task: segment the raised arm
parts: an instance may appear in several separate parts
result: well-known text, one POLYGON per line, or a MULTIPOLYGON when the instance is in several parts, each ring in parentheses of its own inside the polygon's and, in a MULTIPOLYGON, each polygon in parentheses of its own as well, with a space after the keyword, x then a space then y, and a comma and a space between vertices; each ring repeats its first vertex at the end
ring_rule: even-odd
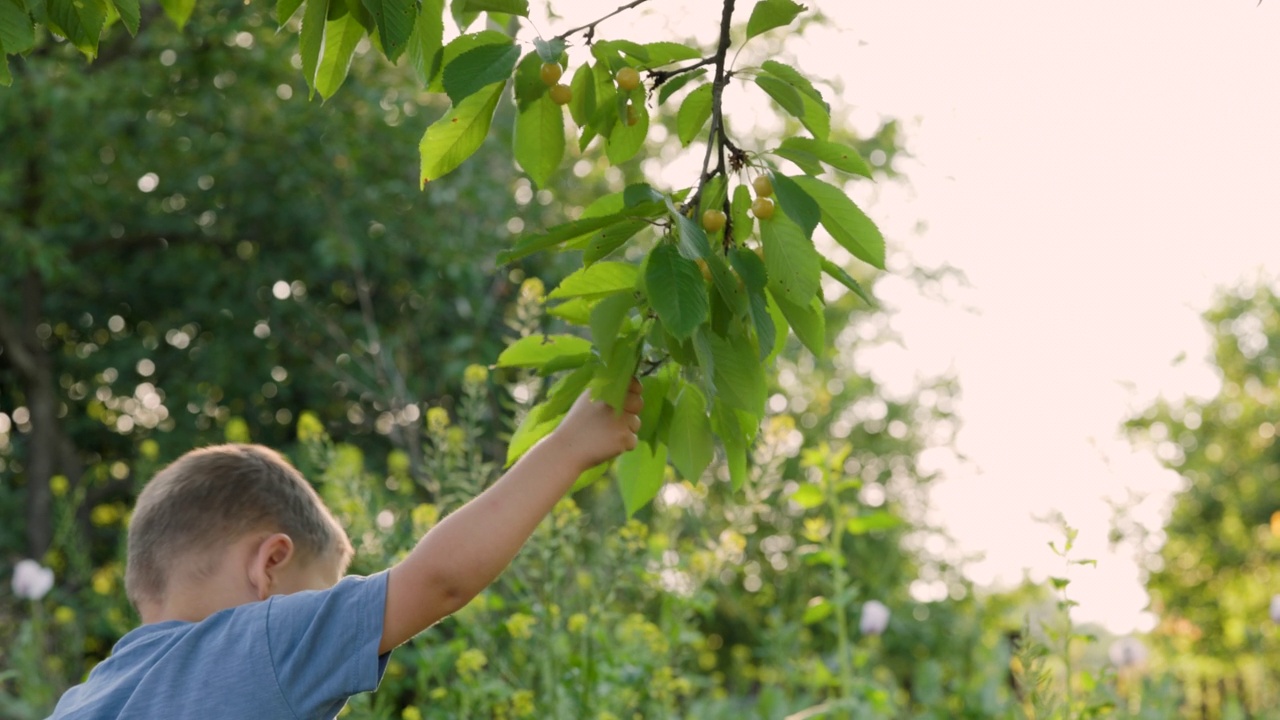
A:
POLYGON ((639 382, 633 381, 620 416, 602 402, 591 401, 587 392, 580 396, 557 429, 529 451, 492 486, 429 530, 409 555, 390 570, 380 653, 385 653, 465 605, 504 570, 541 521, 572 486, 582 472, 636 446, 642 402, 639 382))

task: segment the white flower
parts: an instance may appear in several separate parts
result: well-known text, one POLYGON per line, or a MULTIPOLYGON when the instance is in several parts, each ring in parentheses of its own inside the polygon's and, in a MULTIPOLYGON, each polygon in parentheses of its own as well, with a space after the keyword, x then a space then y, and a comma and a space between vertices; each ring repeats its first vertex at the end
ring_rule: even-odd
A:
POLYGON ((1277 594, 1272 597, 1270 605, 1270 616, 1273 622, 1280 623, 1280 594, 1277 594))
POLYGON ((1145 664, 1148 656, 1148 650, 1142 641, 1133 637, 1124 637, 1112 643, 1108 651, 1109 658, 1116 667, 1121 669, 1139 667, 1145 664))
POLYGON ((54 574, 51 569, 44 567, 34 560, 26 559, 17 563, 14 569, 12 584, 14 594, 19 597, 31 600, 39 600, 51 589, 54 583, 54 574))
POLYGON ((881 635, 887 627, 890 617, 890 610, 882 603, 876 600, 871 600, 863 604, 860 623, 860 632, 865 635, 881 635))

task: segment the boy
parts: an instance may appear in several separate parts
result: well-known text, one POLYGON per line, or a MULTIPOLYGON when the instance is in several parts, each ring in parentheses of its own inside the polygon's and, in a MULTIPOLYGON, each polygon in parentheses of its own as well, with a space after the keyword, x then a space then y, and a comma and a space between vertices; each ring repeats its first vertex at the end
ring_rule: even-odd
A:
POLYGON ((279 455, 258 445, 225 445, 191 451, 157 474, 141 492, 129 526, 126 591, 141 615, 142 625, 124 636, 82 684, 65 693, 54 712, 53 719, 162 718, 251 718, 263 720, 333 718, 351 695, 376 689, 390 650, 466 604, 500 574, 540 522, 583 471, 636 446, 641 402, 639 382, 633 381, 621 415, 583 393, 554 432, 531 450, 492 486, 430 530, 402 562, 370 577, 342 577, 353 551, 342 529, 304 478, 279 455))

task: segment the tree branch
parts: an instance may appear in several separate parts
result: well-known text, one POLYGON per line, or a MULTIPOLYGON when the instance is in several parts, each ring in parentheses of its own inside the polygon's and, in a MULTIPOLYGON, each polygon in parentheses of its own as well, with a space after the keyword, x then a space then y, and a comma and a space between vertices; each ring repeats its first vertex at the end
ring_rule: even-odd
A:
POLYGON ((715 72, 712 87, 712 114, 706 150, 697 188, 685 206, 696 208, 706 183, 713 176, 724 172, 723 144, 726 138, 723 128, 722 93, 728 77, 725 70, 725 63, 730 43, 730 29, 735 0, 724 0, 718 46, 714 56, 715 72), (719 165, 714 172, 710 172, 710 160, 715 147, 719 147, 720 155, 719 165))
POLYGON ((585 41, 588 45, 592 40, 596 26, 604 21, 625 11, 636 7, 648 1, 649 0, 633 0, 633 1, 617 8, 613 11, 591 22, 578 27, 573 28, 556 36, 555 39, 563 40, 576 33, 585 31, 585 41))

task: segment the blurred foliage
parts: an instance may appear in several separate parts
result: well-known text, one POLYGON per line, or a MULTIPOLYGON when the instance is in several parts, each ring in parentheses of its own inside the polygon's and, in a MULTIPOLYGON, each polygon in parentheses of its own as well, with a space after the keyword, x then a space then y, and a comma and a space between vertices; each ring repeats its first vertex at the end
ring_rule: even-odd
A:
POLYGON ((1204 318, 1214 340, 1213 360, 1222 383, 1212 398, 1157 403, 1128 424, 1134 440, 1151 447, 1166 467, 1178 472, 1185 481, 1164 527, 1164 546, 1146 560, 1153 610, 1162 618, 1157 633, 1175 659, 1171 665, 1196 688, 1191 702, 1215 704, 1232 695, 1249 710, 1280 705, 1276 684, 1280 657, 1272 599, 1280 589, 1275 563, 1280 544, 1280 424, 1280 299, 1274 286, 1261 282, 1226 292, 1204 318))

